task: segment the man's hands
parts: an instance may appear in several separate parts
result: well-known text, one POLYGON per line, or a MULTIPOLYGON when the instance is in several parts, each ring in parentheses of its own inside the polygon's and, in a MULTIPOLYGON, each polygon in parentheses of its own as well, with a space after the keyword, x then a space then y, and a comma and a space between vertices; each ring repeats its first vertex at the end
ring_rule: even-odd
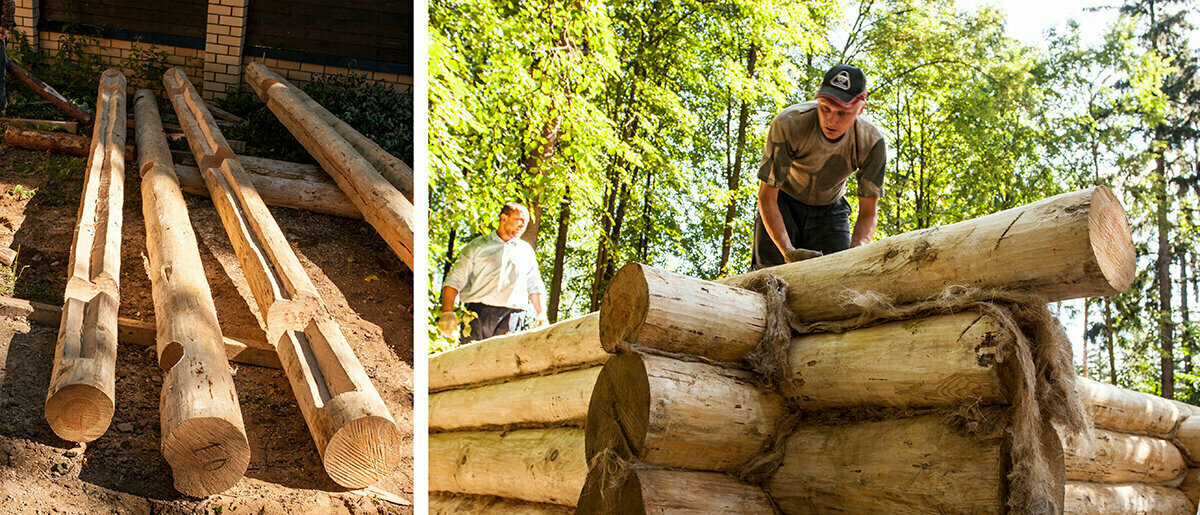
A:
POLYGON ((441 334, 446 337, 452 337, 458 327, 459 320, 453 311, 445 311, 441 313, 438 322, 438 329, 441 334))
POLYGON ((546 313, 537 314, 534 325, 534 327, 541 327, 549 325, 548 317, 546 313))
POLYGON ((786 263, 791 263, 819 257, 824 254, 820 251, 805 249, 790 248, 784 252, 784 258, 786 263))

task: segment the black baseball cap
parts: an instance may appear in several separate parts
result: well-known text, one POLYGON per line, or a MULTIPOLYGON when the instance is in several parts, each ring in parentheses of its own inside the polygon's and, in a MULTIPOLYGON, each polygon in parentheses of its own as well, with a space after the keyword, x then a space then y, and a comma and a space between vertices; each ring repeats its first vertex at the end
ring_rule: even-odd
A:
POLYGON ((833 100, 844 108, 850 108, 866 95, 866 78, 863 72, 855 66, 844 64, 839 64, 828 70, 817 93, 816 97, 826 97, 833 100))

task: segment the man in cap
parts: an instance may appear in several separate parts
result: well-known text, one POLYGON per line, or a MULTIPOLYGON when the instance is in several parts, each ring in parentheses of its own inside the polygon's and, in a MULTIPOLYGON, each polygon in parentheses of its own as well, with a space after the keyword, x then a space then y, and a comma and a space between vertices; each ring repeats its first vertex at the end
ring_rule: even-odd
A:
POLYGON ((526 305, 531 304, 536 315, 536 326, 548 324, 543 301, 545 290, 539 271, 534 250, 531 246, 520 238, 529 220, 529 210, 522 204, 510 201, 502 207, 496 231, 481 236, 471 241, 463 250, 443 282, 441 302, 442 312, 438 322, 439 331, 448 338, 457 332, 459 321, 453 310, 455 301, 460 297, 466 308, 478 315, 470 324, 470 335, 462 338, 460 343, 464 344, 517 330, 520 316, 526 305))
POLYGON ((790 106, 774 118, 769 131, 758 176, 760 181, 751 266, 752 270, 836 252, 868 243, 873 238, 877 223, 877 200, 882 193, 887 144, 879 130, 861 115, 867 95, 865 74, 857 67, 841 64, 831 68, 825 76, 814 100, 790 106), (852 234, 849 223, 850 207, 845 197, 847 178, 857 172, 858 213, 852 234))

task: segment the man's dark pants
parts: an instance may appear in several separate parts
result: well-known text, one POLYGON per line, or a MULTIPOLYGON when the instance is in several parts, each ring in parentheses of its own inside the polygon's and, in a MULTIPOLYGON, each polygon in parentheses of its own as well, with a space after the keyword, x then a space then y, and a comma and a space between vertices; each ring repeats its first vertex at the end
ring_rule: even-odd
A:
POLYGON ((478 303, 467 303, 465 308, 477 314, 476 318, 470 322, 470 335, 462 338, 459 344, 464 344, 516 331, 519 327, 522 310, 494 306, 478 303))
MULTIPOLYGON (((844 197, 832 204, 825 206, 811 206, 798 201, 779 189, 778 196, 778 207, 793 247, 820 251, 826 255, 848 249, 850 245, 851 235, 849 219, 851 208, 844 197)), ((760 214, 756 212, 752 257, 751 270, 784 264, 784 258, 766 230, 760 214)))

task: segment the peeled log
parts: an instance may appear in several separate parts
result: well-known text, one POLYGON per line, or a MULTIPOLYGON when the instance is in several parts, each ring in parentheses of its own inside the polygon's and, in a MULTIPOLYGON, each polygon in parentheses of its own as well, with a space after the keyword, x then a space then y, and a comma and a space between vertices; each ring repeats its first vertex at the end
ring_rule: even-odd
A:
POLYGON ((243 477, 250 460, 250 450, 214 304, 182 193, 173 170, 169 148, 161 124, 157 101, 152 91, 144 89, 137 92, 135 99, 136 132, 140 153, 139 168, 142 174, 142 193, 150 276, 158 328, 157 351, 160 367, 165 371, 160 406, 162 451, 173 472, 175 488, 185 494, 201 498, 222 492, 233 486, 243 477))
POLYGON ((1185 478, 1179 487, 1190 501, 1193 507, 1200 505, 1200 468, 1192 468, 1187 471, 1185 478))
POLYGON ((263 317, 269 342, 273 343, 328 475, 338 484, 351 488, 363 488, 376 482, 397 466, 401 457, 401 436, 391 415, 276 222, 250 182, 197 92, 180 69, 174 68, 165 73, 164 82, 192 150, 263 317))
MULTIPOLYGON (((404 195, 409 201, 413 201, 413 170, 397 157, 385 151, 376 143, 363 135, 335 116, 315 101, 301 89, 289 85, 290 89, 304 105, 332 128, 369 162, 381 175, 404 195)), ((284 79, 259 63, 251 63, 246 69, 247 81, 261 98, 266 99, 265 89, 270 87, 272 83, 287 83, 284 79)))
POLYGON ((529 375, 591 367, 603 364, 610 356, 600 345, 598 329, 599 313, 593 313, 561 321, 543 328, 499 336, 455 348, 429 358, 428 385, 430 393, 470 385, 485 384, 529 375))
POLYGON ((115 406, 115 365, 117 346, 117 317, 119 293, 121 232, 123 204, 125 121, 125 77, 116 69, 108 69, 101 75, 96 109, 98 113, 84 179, 83 192, 70 255, 70 274, 67 282, 63 311, 45 407, 45 416, 53 431, 64 440, 82 442, 94 441, 108 429, 115 406))
POLYGON ((702 363, 676 360, 659 356, 627 353, 613 356, 603 367, 592 394, 586 425, 586 454, 589 459, 609 448, 625 459, 632 459, 659 466, 703 470, 729 470, 756 456, 775 431, 775 425, 786 411, 782 396, 753 384, 755 377, 749 372, 702 363))
POLYGON ((536 515, 571 515, 575 510, 569 506, 541 503, 535 503, 492 496, 480 496, 459 494, 455 495, 450 494, 430 493, 428 513, 432 515, 458 515, 463 514, 476 515, 491 514, 536 515))
POLYGON ((632 263, 623 267, 613 278, 605 294, 600 313, 600 339, 606 351, 615 352, 626 344, 635 344, 675 352, 683 352, 718 361, 737 361, 754 348, 762 337, 766 324, 766 303, 763 296, 751 291, 684 276, 636 263, 632 263))
MULTIPOLYGON (((267 205, 291 208, 361 220, 362 216, 354 205, 328 176, 315 167, 310 167, 321 173, 325 177, 290 173, 289 169, 281 169, 272 163, 285 163, 277 161, 238 155, 238 160, 262 199, 267 205)), ((200 170, 194 166, 176 165, 176 171, 183 192, 206 196, 210 194, 205 184, 200 170)))
MULTIPOLYGON (((5 145, 23 149, 66 154, 80 156, 88 156, 91 148, 91 138, 81 135, 54 132, 31 129, 24 129, 14 126, 9 126, 5 132, 4 141, 5 145)), ((136 152, 132 146, 126 146, 124 152, 124 160, 131 162, 136 160, 136 152)))
POLYGON ((392 249, 409 267, 413 268, 413 207, 411 201, 381 175, 372 164, 328 124, 306 106, 296 94, 296 89, 279 76, 266 77, 261 74, 269 69, 253 62, 247 69, 247 81, 253 84, 268 107, 333 178, 363 215, 364 219, 373 226, 392 249))
POLYGON ((783 390, 803 410, 864 405, 901 406, 943 406, 976 400, 984 404, 1007 404, 1008 398, 997 359, 1000 349, 1013 343, 1015 337, 993 318, 976 312, 966 312, 891 323, 840 333, 816 333, 793 338, 788 358, 795 385, 783 390))
POLYGON ((582 426, 588 411, 588 404, 600 367, 519 379, 509 382, 475 388, 446 391, 429 395, 429 429, 439 431, 496 426, 569 425, 582 426))
POLYGON ((1136 483, 1115 485, 1080 482, 1068 482, 1066 486, 1066 504, 1064 513, 1095 514, 1099 515, 1108 514, 1174 515, 1195 512, 1195 507, 1179 489, 1174 488, 1136 483))
POLYGON ((1133 432, 1143 432, 1165 435, 1173 432, 1181 417, 1179 408, 1170 401, 1161 397, 1125 389, 1083 377, 1076 377, 1077 390, 1096 425, 1120 431, 1133 432))
POLYGON ((1176 433, 1175 438, 1179 445, 1185 452, 1185 457, 1195 463, 1200 461, 1200 416, 1189 416, 1183 420, 1176 433))
POLYGON ((632 514, 699 513, 757 514, 770 515, 775 514, 770 500, 762 488, 739 481, 724 473, 635 467, 623 481, 614 484, 594 470, 589 475, 579 501, 578 514, 632 514))
POLYGON ((428 475, 430 492, 447 492, 497 496, 536 502, 575 506, 587 473, 583 450, 583 430, 574 428, 520 430, 508 432, 455 432, 431 434, 428 441, 428 475))
POLYGON ((86 125, 92 122, 91 115, 65 98, 53 88, 11 59, 6 59, 6 68, 23 83, 35 92, 49 101, 69 116, 86 125))
POLYGON ((1063 440, 1067 480, 1103 483, 1158 483, 1175 479, 1185 472, 1186 467, 1182 454, 1170 441, 1152 437, 1115 432, 1097 428, 1095 432, 1094 453, 1090 458, 1080 450, 1072 447, 1067 440, 1063 440))
POLYGON ((1044 297, 1047 302, 1085 297, 1105 296, 1124 291, 1132 282, 1136 272, 1135 253, 1125 211, 1109 189, 1099 186, 1046 199, 972 220, 898 235, 834 254, 739 275, 717 281, 742 288, 760 274, 777 274, 790 285, 787 295, 789 307, 799 318, 808 321, 847 319, 862 313, 859 307, 838 302, 836 298, 847 290, 882 294, 899 305, 934 298, 950 285, 1021 291, 1044 297))
MULTIPOLYGON (((841 424, 834 426, 801 425, 787 440, 783 463, 767 483, 766 488, 784 513, 826 513, 851 507, 860 513, 1006 513, 1009 463, 1008 447, 1003 438, 982 439, 954 429, 942 415, 928 415, 909 418, 841 424)), ((1043 443, 1043 450, 1052 458, 1061 455, 1056 436, 1052 434, 1043 443)), ((1061 475, 1051 487, 1051 492, 1062 492, 1061 475)))

